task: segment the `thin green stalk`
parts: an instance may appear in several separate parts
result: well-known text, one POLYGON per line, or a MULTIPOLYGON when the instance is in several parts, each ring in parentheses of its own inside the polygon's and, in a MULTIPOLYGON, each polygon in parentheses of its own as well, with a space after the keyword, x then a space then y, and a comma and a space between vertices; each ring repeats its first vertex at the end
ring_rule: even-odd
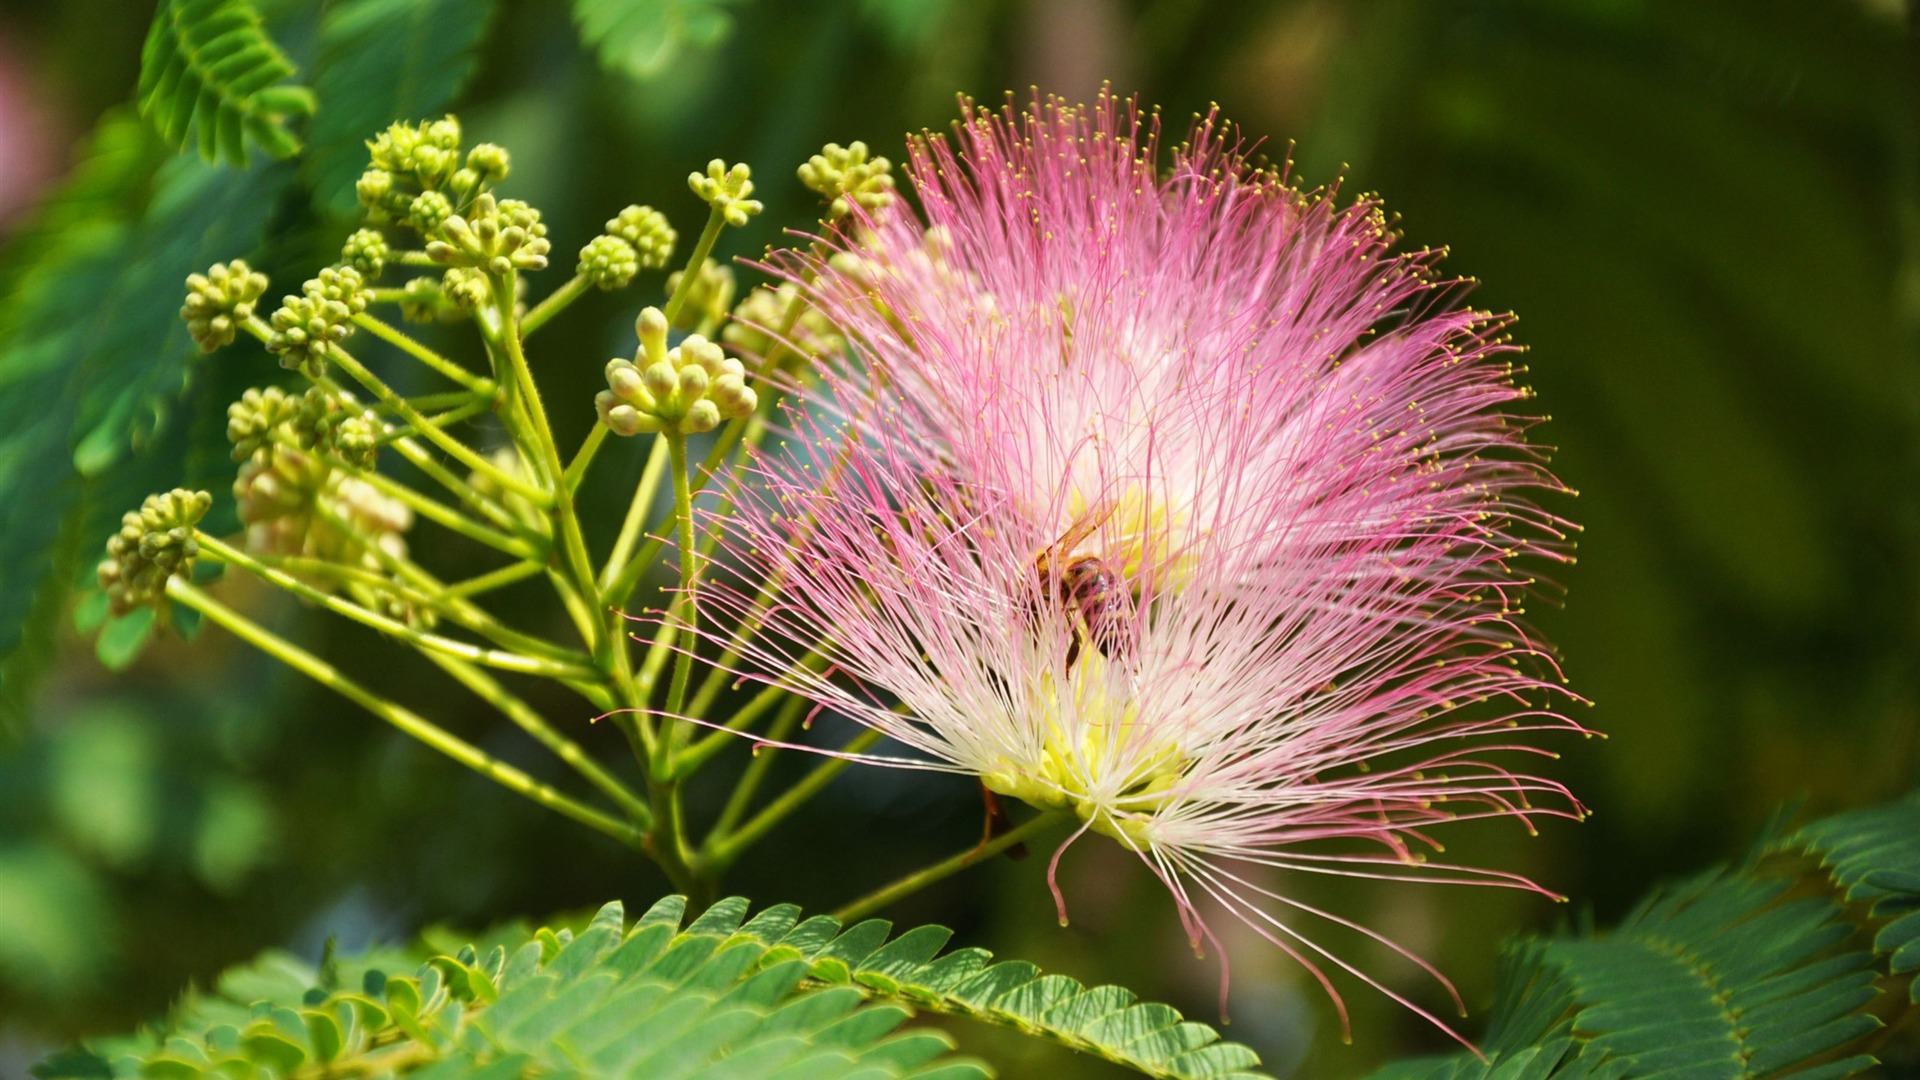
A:
MULTIPOLYGON (((470 403, 476 400, 491 401, 493 395, 480 395, 468 390, 458 390, 438 393, 409 396, 407 400, 418 410, 427 411, 452 407, 470 403)), ((383 414, 392 412, 391 407, 383 403, 376 402, 367 407, 372 411, 383 414)))
POLYGON ((578 801, 495 758, 405 708, 367 690, 329 664, 239 614, 177 576, 167 582, 167 597, 195 611, 291 668, 338 693, 417 740, 516 793, 637 849, 644 846, 644 834, 633 826, 578 801))
POLYGON ((454 597, 470 597, 500 588, 539 574, 545 569, 541 563, 530 561, 522 561, 458 582, 449 584, 444 591, 446 595, 454 597))
POLYGON ((657 760, 656 775, 672 775, 671 750, 677 725, 673 718, 681 715, 685 705, 693 658, 693 651, 697 644, 697 608, 692 599, 699 575, 699 557, 695 549, 692 497, 689 485, 685 436, 676 432, 666 432, 661 435, 667 442, 672 476, 679 549, 680 589, 668 617, 670 623, 676 626, 676 635, 683 635, 686 643, 677 650, 673 674, 668 693, 665 729, 669 751, 657 760))
POLYGON ((449 657, 429 654, 428 658, 538 741, 558 758, 616 803, 640 829, 648 828, 653 817, 646 802, 596 761, 577 744, 555 729, 531 706, 508 691, 494 678, 475 666, 449 657))
POLYGON ((400 417, 417 429, 419 435, 473 471, 487 477, 496 484, 530 499, 537 505, 544 507, 551 501, 547 493, 506 472, 482 455, 428 423, 422 414, 356 359, 335 345, 330 351, 329 358, 383 402, 389 404, 400 417))
POLYGON ((444 269, 443 265, 434 261, 424 250, 399 250, 389 252, 388 259, 389 264, 422 267, 429 267, 437 269, 444 269))
POLYGON ((768 685, 729 718, 720 730, 712 730, 684 750, 676 759, 676 775, 683 778, 690 775, 727 744, 741 741, 737 733, 745 729, 776 703, 793 696, 785 688, 777 685, 768 685))
POLYGON ((529 337, 538 329, 585 293, 591 286, 591 279, 582 275, 576 275, 532 308, 521 321, 520 331, 523 338, 529 337))
MULTIPOLYGON (((852 763, 846 759, 837 757, 826 760, 789 788, 738 830, 711 840, 706 853, 700 861, 702 868, 716 873, 729 867, 740 854, 813 797, 852 763)), ((865 730, 853 738, 838 752, 856 754, 874 745, 881 737, 877 731, 865 730)))
POLYGON ((602 602, 615 608, 623 606, 649 562, 629 562, 633 548, 644 527, 647 512, 651 507, 669 457, 664 435, 655 438, 614 547, 601 572, 602 602))
POLYGON ((420 343, 408 335, 375 316, 363 312, 353 316, 352 321, 358 326, 407 353, 444 377, 490 399, 496 394, 497 388, 493 381, 468 371, 456 363, 420 343))
POLYGON ((537 540, 540 547, 544 547, 549 539, 532 532, 525 525, 502 507, 434 459, 426 449, 412 438, 396 440, 392 445, 407 461, 498 527, 512 531, 531 542, 537 540))
POLYGON ((194 536, 202 551, 219 560, 254 574, 318 606, 398 638, 420 649, 505 670, 555 679, 590 677, 598 673, 593 669, 563 664, 555 661, 481 647, 423 631, 316 588, 294 576, 268 565, 196 529, 194 536))
POLYGON ((831 916, 843 923, 850 923, 960 871, 1019 844, 1065 819, 1066 815, 1060 812, 1046 812, 1034 817, 985 843, 909 874, 834 911, 831 916))
MULTIPOLYGON (((524 448, 537 454, 553 486, 548 506, 560 537, 562 554, 570 577, 583 596, 597 596, 594 576, 572 497, 564 482, 564 470, 538 388, 533 379, 513 316, 514 274, 488 275, 502 323, 496 339, 506 354, 517 391, 516 400, 525 411, 533 439, 524 448)), ((597 627, 588 644, 599 652, 602 642, 597 627)))
POLYGON ((563 475, 564 484, 569 492, 577 491, 586 471, 601 448, 609 434, 609 429, 603 424, 596 422, 581 446, 565 469, 563 475))
POLYGON ((724 215, 719 206, 715 205, 689 258, 678 286, 670 297, 664 311, 668 324, 672 324, 687 301, 696 283, 699 272, 709 257, 717 239, 725 225, 724 215))
MULTIPOLYGON (((753 798, 779 752, 776 746, 760 746, 753 754, 711 831, 707 846, 711 846, 712 839, 732 833, 751 806, 753 798)), ((766 731, 766 738, 774 743, 789 740, 811 704, 807 699, 793 695, 783 706, 766 731)), ((737 738, 721 734, 721 738, 737 738)))
MULTIPOLYGON (((463 405, 426 415, 427 422, 432 426, 443 430, 482 412, 489 411, 492 407, 491 400, 476 400, 463 405)), ((385 441, 404 436, 410 433, 408 429, 395 429, 385 441)), ((416 401, 416 407, 420 407, 416 401)))

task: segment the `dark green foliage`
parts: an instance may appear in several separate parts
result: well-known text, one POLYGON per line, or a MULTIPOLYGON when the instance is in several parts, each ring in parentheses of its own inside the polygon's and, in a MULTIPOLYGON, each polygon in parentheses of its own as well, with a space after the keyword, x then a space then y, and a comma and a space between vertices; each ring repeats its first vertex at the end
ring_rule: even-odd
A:
POLYGON ((180 283, 188 271, 259 244, 278 197, 293 176, 281 165, 234 177, 193 159, 171 159, 137 120, 114 116, 97 131, 76 174, 41 210, 36 224, 10 248, 11 278, 0 318, 0 497, 23 510, 0 535, 0 657, 20 656, 0 666, 0 717, 16 718, 76 575, 88 567, 121 513, 139 502, 140 490, 173 482, 180 474, 181 453, 127 456, 129 449, 157 450, 184 425, 166 425, 194 371, 197 355, 178 316, 180 283))
POLYGON ((299 151, 300 141, 283 126, 288 119, 313 113, 314 95, 303 87, 282 84, 296 69, 264 31, 259 14, 247 0, 161 0, 144 48, 138 94, 139 107, 171 145, 182 147, 196 141, 201 156, 210 162, 222 158, 236 166, 246 166, 248 143, 258 145, 274 158, 286 158, 299 151))
POLYGON ((494 0, 351 0, 329 7, 320 29, 320 53, 313 85, 324 106, 312 122, 306 166, 319 208, 343 216, 357 209, 353 183, 367 166, 366 142, 393 121, 435 118, 467 82, 477 65, 477 49, 495 12, 494 0))
POLYGON ((726 0, 573 0, 573 11, 582 39, 595 50, 604 67, 643 79, 658 75, 669 66, 683 49, 717 47, 730 33, 734 25, 726 0))
POLYGON ((1875 1064, 1861 1044, 1911 1001, 1920 935, 1920 792, 1897 802, 1817 822, 1761 848, 1750 861, 1732 868, 1713 870, 1652 896, 1609 933, 1523 940, 1506 951, 1484 1062, 1467 1055, 1398 1064, 1375 1074, 1375 1080, 1575 1080, 1663 1076, 1725 1080, 1785 1076, 1807 1079, 1852 1076, 1875 1064))
POLYGON ((846 929, 824 915, 803 920, 794 905, 771 906, 744 923, 750 904, 740 897, 719 901, 682 929, 685 900, 669 896, 628 926, 619 902, 607 905, 581 930, 518 930, 492 944, 412 956, 389 952, 328 961, 317 970, 277 952, 223 975, 212 994, 190 994, 161 1028, 50 1058, 35 1071, 44 1080, 92 1080, 109 1077, 262 1078, 321 1063, 336 1074, 414 1075, 442 1080, 563 1074, 585 1078, 734 1078, 963 1080, 990 1075, 981 1064, 950 1056, 947 1036, 930 1028, 898 1029, 916 1011, 962 1015, 1048 1039, 1167 1080, 1260 1080, 1256 1055, 1164 1005, 1141 1002, 1120 987, 1092 988, 1019 962, 993 964, 989 952, 973 948, 938 956, 952 932, 929 925, 888 940, 891 924, 873 919, 846 929))

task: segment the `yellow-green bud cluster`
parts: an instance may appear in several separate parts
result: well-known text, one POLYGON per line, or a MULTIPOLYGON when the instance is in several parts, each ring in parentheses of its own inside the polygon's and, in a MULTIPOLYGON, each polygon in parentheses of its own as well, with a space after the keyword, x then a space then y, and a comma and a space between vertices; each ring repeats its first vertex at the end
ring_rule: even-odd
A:
POLYGON ((437 321, 453 323, 467 314, 445 292, 441 280, 430 276, 419 276, 408 279, 401 289, 399 304, 402 318, 411 322, 424 323, 437 321))
POLYGON ((267 349, 278 357, 283 368, 300 370, 312 377, 318 377, 324 370, 327 354, 332 345, 346 338, 353 330, 352 317, 364 311, 371 296, 360 273, 350 266, 328 267, 302 285, 302 296, 288 296, 270 318, 272 332, 267 342, 267 349))
MULTIPOLYGON (((737 287, 734 272, 730 266, 707 259, 700 267, 687 296, 674 321, 674 328, 689 331, 716 325, 729 313, 737 287)), ((677 271, 667 277, 665 294, 671 298, 679 289, 686 271, 677 271)))
POLYGON ((581 249, 576 273, 589 280, 599 289, 608 290, 626 287, 639 269, 639 257, 633 246, 621 237, 604 234, 596 237, 581 249))
POLYGON ((598 393, 595 402, 600 419, 613 433, 624 436, 666 431, 683 435, 711 431, 724 419, 743 417, 753 412, 758 402, 754 391, 746 385, 742 362, 726 356, 717 344, 692 334, 670 351, 666 346, 668 323, 659 308, 644 308, 635 325, 641 344, 632 361, 616 357, 605 367, 609 389, 598 393))
POLYGON ((697 172, 689 175, 689 186, 694 193, 721 214, 728 225, 738 228, 744 226, 749 218, 760 213, 764 207, 761 202, 749 198, 754 189, 750 167, 744 163, 737 163, 730 168, 719 158, 710 162, 704 175, 697 172))
POLYGON ((871 155, 865 142, 855 141, 845 147, 831 142, 798 168, 798 176, 803 184, 821 195, 829 204, 829 218, 836 220, 846 215, 855 204, 870 212, 882 209, 893 201, 895 180, 891 175, 891 163, 884 157, 871 155))
POLYGON ((235 260, 229 263, 216 263, 204 274, 190 274, 186 280, 188 292, 179 315, 186 321, 190 335, 203 352, 210 353, 232 342, 238 328, 252 315, 255 303, 268 287, 269 281, 265 275, 252 270, 244 260, 235 260))
POLYGON ((477 268, 496 275, 504 275, 513 270, 544 270, 551 246, 538 211, 520 200, 496 200, 488 193, 476 198, 468 213, 448 216, 440 226, 437 238, 425 245, 428 256, 442 265, 477 268))
POLYGON ((508 174, 510 161, 506 150, 494 144, 477 144, 467 151, 462 164, 460 123, 453 116, 418 124, 395 123, 369 144, 371 165, 356 184, 356 193, 372 222, 401 221, 427 233, 450 213, 468 203, 508 174))
POLYGON ((301 398, 298 409, 288 422, 289 432, 301 448, 333 456, 358 469, 369 470, 373 467, 383 429, 379 420, 368 410, 321 387, 311 387, 301 398))
POLYGON ((412 524, 411 510, 403 503, 385 496, 365 481, 332 468, 311 454, 278 446, 270 453, 257 453, 240 468, 233 490, 248 549, 261 554, 305 557, 373 570, 381 565, 370 544, 395 557, 407 553, 403 535, 412 524))
POLYGON ((237 461, 245 461, 272 444, 275 430, 292 421, 300 409, 301 401, 278 387, 247 389, 240 399, 228 407, 227 437, 232 445, 232 458, 237 461))
POLYGON ((353 233, 343 245, 340 262, 358 271, 366 281, 372 281, 382 274, 390 253, 389 244, 382 233, 374 229, 363 228, 353 233))
POLYGON ((762 285, 753 289, 735 309, 722 334, 722 340, 740 352, 753 356, 766 356, 775 346, 774 334, 782 329, 797 303, 798 313, 787 333, 788 342, 808 355, 834 354, 844 347, 844 338, 831 321, 800 297, 796 285, 785 283, 777 287, 762 285))
POLYGON ((629 205, 606 223, 605 232, 624 240, 636 251, 641 269, 657 269, 665 266, 670 259, 677 240, 677 234, 663 213, 643 205, 629 205))
POLYGON ((117 615, 164 600, 167 579, 177 574, 190 574, 198 549, 192 532, 211 506, 210 494, 177 489, 148 497, 139 510, 124 514, 121 529, 107 541, 107 557, 97 568, 98 581, 108 597, 111 611, 117 615))

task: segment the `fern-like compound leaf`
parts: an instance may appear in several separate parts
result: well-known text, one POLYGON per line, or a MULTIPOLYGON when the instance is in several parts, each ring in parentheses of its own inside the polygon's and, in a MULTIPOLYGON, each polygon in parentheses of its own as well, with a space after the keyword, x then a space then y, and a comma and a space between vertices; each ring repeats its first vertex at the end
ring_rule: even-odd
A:
POLYGON ((604 67, 642 80, 658 76, 684 51, 716 47, 730 35, 734 26, 728 0, 573 0, 573 13, 583 41, 595 52, 604 67))
POLYGON ((1863 1072, 1876 1063, 1864 1049, 1876 1033, 1912 1007, 1920 938, 1920 792, 1893 803, 1815 822, 1762 847, 1744 865, 1711 871, 1652 895, 1611 932, 1521 941, 1507 950, 1484 1061, 1465 1055, 1401 1063, 1376 1073, 1373 1080, 1620 1080, 1642 1076, 1716 1080, 1833 1080, 1863 1072))
POLYGON ((298 151, 301 143, 285 126, 288 120, 313 113, 315 102, 309 89, 284 82, 296 72, 294 66, 265 32, 260 16, 248 0, 161 0, 143 50, 137 98, 140 111, 176 149, 193 143, 208 162, 222 159, 244 168, 249 144, 258 145, 272 157, 287 158, 298 151))
POLYGON ((723 899, 688 923, 684 898, 669 896, 629 923, 620 904, 607 904, 583 927, 516 931, 489 947, 469 946, 412 957, 392 952, 334 959, 318 970, 276 952, 224 975, 212 994, 189 996, 160 1029, 57 1056, 35 1070, 45 1080, 167 1077, 171 1080, 242 1080, 293 1075, 409 1076, 430 1080, 502 1080, 564 1075, 585 1080, 975 1080, 990 1075, 982 1064, 953 1054, 951 1039, 935 1029, 901 1027, 916 1012, 964 1015, 1059 1042, 1153 1076, 1178 1080, 1261 1080, 1254 1053, 1163 1005, 1144 1003, 1117 987, 1094 988, 971 948, 941 955, 951 931, 925 926, 890 939, 890 924, 874 919, 846 928, 828 917, 803 918, 791 904, 768 908, 751 917, 745 899, 723 899))

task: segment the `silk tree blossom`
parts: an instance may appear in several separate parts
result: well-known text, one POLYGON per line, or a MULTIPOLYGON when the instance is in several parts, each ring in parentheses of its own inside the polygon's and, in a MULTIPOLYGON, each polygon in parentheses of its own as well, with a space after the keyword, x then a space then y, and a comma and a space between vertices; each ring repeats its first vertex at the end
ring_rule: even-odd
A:
POLYGON ((775 261, 855 343, 850 361, 822 370, 822 390, 794 413, 789 451, 761 458, 739 490, 742 513, 713 523, 750 575, 782 583, 774 604, 721 583, 700 592, 707 627, 764 618, 765 632, 741 653, 740 673, 799 692, 917 752, 859 760, 977 776, 987 790, 1078 816, 1077 838, 1099 832, 1134 852, 1170 889, 1193 945, 1214 939, 1200 912, 1209 897, 1304 964, 1339 1002, 1326 970, 1338 966, 1441 1022, 1320 942, 1316 922, 1387 940, 1286 890, 1287 874, 1324 874, 1541 888, 1513 874, 1429 860, 1429 826, 1467 818, 1583 815, 1566 788, 1512 764, 1546 752, 1523 737, 1540 729, 1580 729, 1551 709, 1559 673, 1517 620, 1532 579, 1516 560, 1563 558, 1564 524, 1529 501, 1529 491, 1559 487, 1524 442, 1505 320, 1455 306, 1429 251, 1397 254, 1379 206, 1297 191, 1278 172, 1255 170, 1208 118, 1160 175, 1157 123, 1106 97, 1090 112, 1046 101, 1019 115, 968 110, 954 137, 916 141, 908 172, 925 212, 860 217, 829 255, 795 253, 775 261))

